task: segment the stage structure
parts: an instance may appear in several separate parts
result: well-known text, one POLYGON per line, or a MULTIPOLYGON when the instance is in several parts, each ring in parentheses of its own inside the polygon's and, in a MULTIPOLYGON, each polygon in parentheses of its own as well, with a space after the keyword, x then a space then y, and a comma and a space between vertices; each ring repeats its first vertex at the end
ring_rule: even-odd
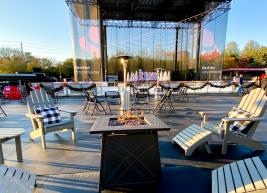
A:
POLYGON ((157 68, 162 68, 172 72, 172 80, 217 80, 221 78, 223 59, 223 51, 225 46, 225 42, 228 14, 231 0, 140 0, 65 0, 69 7, 72 27, 72 39, 74 54, 74 71, 76 81, 86 81, 88 80, 99 81, 107 80, 112 77, 117 77, 122 81, 123 74, 123 70, 119 60, 114 56, 121 55, 130 55, 134 57, 129 63, 127 69, 128 72, 134 72, 141 68, 144 71, 152 71, 157 68))

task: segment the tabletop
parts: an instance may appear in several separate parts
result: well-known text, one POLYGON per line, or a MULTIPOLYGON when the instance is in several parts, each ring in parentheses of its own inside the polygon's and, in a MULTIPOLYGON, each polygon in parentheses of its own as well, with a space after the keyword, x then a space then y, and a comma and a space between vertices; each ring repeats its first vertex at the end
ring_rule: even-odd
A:
POLYGON ((21 135, 26 131, 22 128, 0 128, 0 139, 13 138, 21 135))
POLYGON ((118 116, 107 116, 98 118, 94 123, 90 130, 91 135, 92 134, 101 133, 141 133, 149 131, 163 131, 170 130, 170 127, 166 124, 160 119, 154 115, 152 114, 145 114, 144 116, 144 120, 145 120, 147 124, 145 125, 135 125, 115 126, 110 126, 110 120, 116 118, 118 118, 118 116))

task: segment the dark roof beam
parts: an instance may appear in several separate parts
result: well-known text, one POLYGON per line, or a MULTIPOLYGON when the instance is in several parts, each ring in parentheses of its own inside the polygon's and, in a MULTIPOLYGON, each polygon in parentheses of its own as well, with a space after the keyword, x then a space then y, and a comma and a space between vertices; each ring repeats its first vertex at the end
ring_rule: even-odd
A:
POLYGON ((139 0, 131 0, 130 3, 129 11, 130 15, 129 13, 129 18, 130 20, 134 18, 135 16, 136 10, 138 6, 139 2, 139 0))

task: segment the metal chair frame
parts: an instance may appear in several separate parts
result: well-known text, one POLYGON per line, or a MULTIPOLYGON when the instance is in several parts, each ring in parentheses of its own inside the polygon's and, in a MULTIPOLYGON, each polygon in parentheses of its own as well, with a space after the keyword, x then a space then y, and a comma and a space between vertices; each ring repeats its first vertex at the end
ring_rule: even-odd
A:
POLYGON ((4 114, 6 117, 7 115, 1 106, 0 104, 0 112, 1 110, 0 114, 4 114))
POLYGON ((108 108, 110 113, 111 113, 111 110, 110 105, 112 105, 114 101, 114 99, 117 99, 118 101, 118 103, 116 104, 121 105, 121 97, 119 93, 120 92, 114 91, 107 91, 105 92, 106 104, 106 112, 108 108))
POLYGON ((156 106, 153 111, 153 114, 160 111, 161 110, 164 105, 166 109, 166 103, 168 103, 171 110, 175 111, 174 107, 171 100, 172 90, 173 89, 168 89, 170 90, 167 90, 160 100, 158 104, 156 106))
POLYGON ((133 88, 133 98, 134 98, 133 102, 131 106, 131 108, 132 110, 134 106, 135 111, 137 110, 136 106, 137 104, 141 104, 144 105, 149 104, 149 98, 150 94, 149 90, 155 86, 153 85, 149 86, 151 87, 145 88, 138 88, 132 85, 131 86, 132 90, 133 88))
POLYGON ((177 93, 177 100, 180 101, 180 99, 184 101, 186 100, 189 101, 189 96, 188 98, 187 92, 188 88, 186 87, 180 87, 180 88, 177 93))
POLYGON ((91 104, 92 106, 93 104, 93 109, 91 113, 91 117, 94 113, 96 109, 98 111, 100 112, 104 111, 105 115, 106 113, 106 111, 102 104, 101 104, 102 102, 98 100, 94 93, 90 90, 86 91, 87 94, 86 95, 86 100, 84 108, 84 112, 86 109, 86 115, 89 112, 91 104))

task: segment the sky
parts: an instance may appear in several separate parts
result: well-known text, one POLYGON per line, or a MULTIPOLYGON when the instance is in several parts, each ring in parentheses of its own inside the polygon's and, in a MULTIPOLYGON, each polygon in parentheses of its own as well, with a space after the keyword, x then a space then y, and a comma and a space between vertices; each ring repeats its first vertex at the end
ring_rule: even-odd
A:
MULTIPOLYGON (((33 55, 41 57, 51 57, 58 61, 63 61, 64 59, 72 57, 71 36, 71 26, 68 6, 66 4, 64 0, 1 0, 0 7, 0 47, 8 47, 20 48, 21 43, 22 41, 22 48, 24 52, 31 52, 33 55)), ((232 41, 236 41, 241 50, 247 42, 252 39, 256 41, 261 45, 267 46, 267 0, 232 0, 232 7, 229 12, 226 42, 232 41)))
POLYGON ((0 7, 0 47, 6 45, 20 48, 20 42, 22 42, 23 51, 30 51, 33 55, 42 56, 48 56, 56 59, 57 60, 64 60, 65 58, 72 57, 71 40, 71 32, 69 10, 64 0, 1 0, 0 7))
POLYGON ((267 0, 233 0, 231 4, 231 9, 228 15, 228 22, 227 31, 226 42, 232 41, 236 41, 238 44, 240 49, 242 49, 248 41, 252 39, 258 42, 260 45, 267 46, 267 10, 266 12, 267 6, 267 0))

